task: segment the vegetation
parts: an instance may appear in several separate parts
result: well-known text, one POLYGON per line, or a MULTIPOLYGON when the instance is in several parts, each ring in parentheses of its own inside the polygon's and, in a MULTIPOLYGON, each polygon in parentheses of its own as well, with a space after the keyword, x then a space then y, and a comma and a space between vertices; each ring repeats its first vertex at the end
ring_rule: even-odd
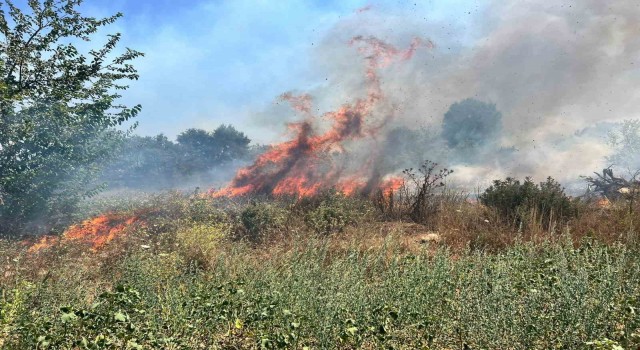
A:
POLYGON ((187 172, 210 169, 212 166, 236 159, 240 159, 246 156, 248 152, 248 146, 251 140, 244 133, 237 131, 232 125, 221 125, 211 133, 197 129, 189 129, 177 136, 177 143, 185 149, 185 155, 190 158, 185 162, 187 165, 186 170, 187 172))
POLYGON ((589 349, 621 347, 628 350, 639 347, 640 265, 637 259, 639 226, 628 226, 626 202, 609 208, 587 207, 582 215, 566 221, 560 230, 540 232, 535 225, 524 226, 520 233, 494 221, 501 213, 444 192, 434 195, 440 208, 429 226, 382 220, 371 202, 334 193, 298 201, 287 198, 244 202, 175 193, 149 197, 133 204, 93 202, 100 210, 138 214, 140 223, 99 250, 90 253, 89 241, 65 241, 37 251, 28 251, 23 242, 0 240, 0 248, 5 256, 0 273, 0 347, 11 349, 49 348, 130 349, 172 348, 177 349, 243 348, 286 349, 362 348, 431 349, 458 348, 542 349, 555 348, 589 349), (427 232, 437 232, 443 241, 425 243, 421 238, 427 232), (261 240, 244 240, 249 229, 260 236, 261 240), (349 225, 330 225, 342 221, 349 225))
POLYGON ((469 98, 451 105, 448 111, 444 115, 442 135, 450 148, 457 148, 472 151, 478 147, 496 143, 502 131, 502 114, 496 109, 495 105, 469 98))
POLYGON ((330 191, 320 195, 315 200, 315 205, 308 206, 305 211, 303 209, 305 222, 312 231, 318 234, 329 234, 342 232, 348 227, 372 219, 370 215, 372 209, 369 203, 360 199, 347 197, 338 192, 330 191))
POLYGON ((404 176, 400 187, 396 190, 379 190, 372 199, 382 218, 389 220, 410 220, 428 227, 432 227, 436 224, 438 215, 444 209, 443 202, 451 203, 466 199, 466 194, 446 190, 446 178, 454 172, 450 169, 442 168, 436 163, 426 160, 417 170, 410 168, 403 171, 404 176))
MULTIPOLYGON (((614 176, 611 167, 587 180, 606 201, 571 199, 552 177, 537 185, 530 178, 497 180, 475 200, 445 183, 452 171, 427 160, 417 169, 404 170, 404 182, 389 178, 390 186, 369 197, 332 190, 310 197, 219 197, 198 191, 122 196, 97 196, 102 181, 117 186, 142 188, 154 177, 154 184, 173 188, 186 177, 207 174, 212 168, 249 158, 262 148, 250 145, 249 137, 228 124, 211 131, 188 129, 173 141, 164 136, 138 137, 116 127, 137 115, 141 106, 129 107, 118 104, 124 81, 139 78, 130 62, 142 53, 128 49, 118 55, 119 34, 110 35, 103 47, 82 54, 73 43, 87 41, 101 28, 116 21, 121 14, 102 19, 84 17, 76 10, 82 0, 28 0, 28 13, 6 0, 0 4, 0 262, 0 349, 597 349, 640 349, 640 231, 637 171, 628 179, 614 176), (63 234, 25 237, 19 235, 31 231, 63 234)), ((477 149, 496 145, 501 131, 501 115, 493 105, 470 99, 453 104, 444 117, 443 137, 399 127, 386 134, 387 152, 376 166, 380 176, 423 156, 423 150, 449 148, 467 156, 482 155, 477 149)), ((640 123, 624 122, 619 134, 612 134, 615 167, 636 168, 640 123)))
POLYGON ((254 202, 243 209, 240 213, 240 220, 244 229, 243 233, 239 238, 246 238, 254 242, 260 241, 267 235, 272 234, 277 231, 284 229, 287 217, 287 212, 280 206, 276 204, 263 202, 261 203, 254 202))
POLYGON ((247 136, 230 125, 222 125, 211 132, 200 129, 189 129, 178 135, 175 143, 162 134, 153 137, 129 136, 117 153, 117 157, 106 166, 100 177, 100 181, 112 188, 127 188, 147 190, 175 188, 186 182, 190 183, 197 182, 200 176, 205 176, 211 180, 211 170, 218 169, 231 162, 247 160, 252 157, 252 149, 249 145, 250 141, 247 136))
POLYGON ((513 178, 508 178, 504 180, 497 180, 479 196, 481 203, 497 209, 501 216, 518 227, 524 224, 528 221, 539 222, 542 227, 547 230, 557 221, 561 222, 577 214, 577 205, 565 193, 561 185, 550 176, 546 181, 536 185, 529 177, 522 182, 513 178))
POLYGON ((118 92, 127 88, 125 81, 138 78, 136 70, 129 62, 143 54, 129 49, 119 54, 116 48, 121 34, 109 35, 103 46, 83 54, 77 46, 78 41, 89 41, 99 29, 116 21, 122 14, 100 19, 83 16, 76 10, 81 0, 62 1, 28 1, 28 12, 24 12, 10 0, 0 3, 0 131, 0 226, 6 235, 24 231, 47 231, 56 226, 64 226, 66 218, 64 213, 72 211, 79 200, 96 192, 98 188, 89 186, 98 166, 108 157, 122 136, 114 127, 136 116, 141 106, 127 107, 120 104, 118 92))

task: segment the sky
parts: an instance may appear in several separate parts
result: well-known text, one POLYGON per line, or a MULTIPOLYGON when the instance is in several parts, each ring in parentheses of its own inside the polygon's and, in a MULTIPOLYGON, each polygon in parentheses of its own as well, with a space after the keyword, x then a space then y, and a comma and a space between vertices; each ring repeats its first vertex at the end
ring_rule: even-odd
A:
POLYGON ((139 125, 136 132, 142 135, 153 135, 163 133, 172 138, 185 129, 193 127, 211 130, 223 123, 232 124, 247 133, 257 143, 270 143, 281 135, 276 116, 264 113, 282 93, 290 90, 303 91, 316 87, 327 79, 314 66, 313 53, 330 31, 341 23, 368 12, 380 14, 393 13, 417 21, 437 21, 463 27, 481 8, 482 1, 475 0, 403 1, 370 2, 359 0, 333 1, 198 0, 182 1, 156 0, 121 0, 109 1, 87 0, 83 5, 85 13, 96 16, 105 16, 121 11, 125 17, 107 28, 104 32, 122 32, 122 47, 129 47, 145 53, 145 57, 137 60, 135 64, 140 74, 140 80, 132 83, 122 100, 128 104, 142 104, 143 110, 136 120, 139 125), (259 118, 276 119, 267 121, 259 118))

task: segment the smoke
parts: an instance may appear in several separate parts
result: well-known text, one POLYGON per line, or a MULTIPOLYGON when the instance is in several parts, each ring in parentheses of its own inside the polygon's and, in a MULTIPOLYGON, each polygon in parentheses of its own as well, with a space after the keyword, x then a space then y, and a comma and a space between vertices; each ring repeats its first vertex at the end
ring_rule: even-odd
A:
POLYGON ((397 62, 410 60, 419 47, 432 48, 432 43, 415 37, 404 51, 373 36, 355 36, 347 43, 363 58, 364 64, 361 96, 352 101, 343 103, 338 109, 326 112, 317 116, 313 114, 313 100, 309 94, 295 95, 291 93, 281 94, 280 99, 287 102, 303 117, 302 121, 287 124, 293 136, 290 140, 274 145, 267 151, 258 157, 254 164, 238 171, 231 184, 225 189, 213 193, 217 196, 233 196, 251 193, 308 196, 328 188, 337 188, 346 193, 362 192, 369 193, 374 189, 397 183, 391 179, 384 180, 383 175, 377 165, 379 158, 375 144, 376 138, 396 113, 387 102, 381 84, 379 71, 397 62), (325 119, 328 123, 328 128, 323 131, 318 119, 325 119), (369 146, 368 158, 360 150, 365 145, 369 146), (360 146, 353 150, 351 146, 355 143, 360 146))
MULTIPOLYGON (((507 176, 523 177, 530 176, 539 181, 550 175, 569 186, 576 186, 584 175, 605 166, 604 160, 611 152, 604 134, 618 121, 639 117, 640 47, 640 5, 633 2, 588 0, 563 4, 539 0, 507 3, 494 1, 466 25, 433 21, 407 9, 396 11, 374 6, 358 11, 329 31, 311 59, 318 76, 325 81, 302 94, 284 94, 283 99, 288 100, 300 119, 287 116, 295 136, 281 145, 299 145, 320 134, 336 132, 335 106, 347 106, 348 111, 367 101, 366 111, 355 112, 361 116, 375 116, 376 130, 369 129, 370 138, 351 137, 365 132, 360 127, 364 120, 349 118, 343 121, 358 130, 338 142, 351 161, 369 169, 369 179, 397 173, 405 167, 416 166, 424 159, 430 159, 455 168, 454 181, 468 187, 484 186, 494 179, 507 176), (498 138, 474 147, 473 159, 443 142, 441 135, 443 117, 452 104, 468 98, 494 104, 502 116, 503 132, 488 135, 498 138), (391 140, 402 138, 397 130, 417 130, 421 128, 429 131, 418 136, 406 134, 415 147, 399 146, 391 140), (335 122, 324 123, 308 122, 323 113, 335 122), (399 58, 403 64, 389 64, 399 58)), ((309 173, 310 164, 299 159, 312 159, 307 155, 295 154, 296 163, 274 170, 258 163, 239 172, 230 187, 251 192, 257 183, 274 182, 260 190, 270 192, 289 174, 305 177, 304 183, 315 185, 329 174, 333 176, 328 182, 333 185, 350 177, 329 172, 309 173)), ((279 125, 283 119, 273 118, 273 126, 279 125)))
MULTIPOLYGON (((476 39, 464 44, 456 43, 457 38, 466 36, 460 32, 444 35, 433 25, 414 24, 414 30, 404 28, 404 32, 428 32, 433 28, 436 49, 418 54, 409 67, 385 76, 385 90, 389 92, 389 98, 402 106, 403 112, 399 119, 407 125, 414 123, 426 124, 431 128, 439 128, 442 117, 452 104, 469 97, 494 103, 502 114, 505 131, 500 142, 504 147, 516 147, 517 159, 499 159, 498 169, 506 175, 544 177, 551 175, 567 183, 601 166, 603 157, 609 152, 603 138, 574 135, 576 131, 598 123, 638 117, 640 92, 636 87, 640 81, 640 43, 639 4, 626 1, 583 1, 566 5, 537 1, 512 3, 492 2, 482 20, 482 29, 476 39)), ((389 27, 377 29, 364 26, 367 30, 386 32, 399 27, 389 17, 389 27)), ((495 161, 477 164, 477 168, 495 171, 495 161)), ((359 29, 358 18, 352 23, 339 29, 359 29)), ((380 14, 368 21, 384 23, 385 15, 380 14)), ((458 159, 444 159, 440 161, 456 163, 458 159)), ((397 40, 408 40, 403 32, 397 40)))

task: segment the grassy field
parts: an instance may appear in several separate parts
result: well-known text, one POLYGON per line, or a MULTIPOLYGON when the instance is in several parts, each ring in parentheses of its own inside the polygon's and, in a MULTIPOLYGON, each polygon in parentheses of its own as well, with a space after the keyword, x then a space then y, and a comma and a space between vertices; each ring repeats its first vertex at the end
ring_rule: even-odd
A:
POLYGON ((126 225, 96 243, 99 234, 85 226, 87 236, 45 240, 34 250, 34 240, 0 240, 2 256, 0 275, 0 348, 13 349, 381 349, 636 349, 640 347, 640 264, 635 217, 622 202, 605 208, 584 203, 575 217, 550 224, 532 220, 517 225, 502 219, 493 209, 468 201, 462 196, 444 196, 426 222, 418 223, 382 215, 370 201, 331 194, 307 200, 250 200, 234 201, 173 193, 154 197, 92 203, 79 220, 105 213, 118 213, 126 225))

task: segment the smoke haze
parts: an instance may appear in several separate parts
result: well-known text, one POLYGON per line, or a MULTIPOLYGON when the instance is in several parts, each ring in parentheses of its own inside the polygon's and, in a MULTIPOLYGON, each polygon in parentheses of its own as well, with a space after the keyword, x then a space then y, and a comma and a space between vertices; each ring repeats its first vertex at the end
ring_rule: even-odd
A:
MULTIPOLYGON (((374 38, 389 45, 408 47, 416 36, 435 45, 431 50, 415 50, 415 57, 405 63, 383 67, 379 71, 380 89, 384 92, 386 113, 393 114, 381 135, 399 125, 415 129, 423 127, 435 132, 441 128, 442 118, 452 103, 468 98, 494 103, 501 113, 504 130, 498 144, 503 147, 483 150, 475 162, 462 162, 455 152, 434 140, 431 149, 421 149, 420 156, 454 166, 456 182, 467 185, 484 185, 492 179, 507 176, 532 176, 539 181, 550 175, 568 185, 605 165, 604 159, 611 151, 606 143, 606 132, 614 122, 638 117, 640 72, 638 68, 640 55, 640 4, 628 1, 593 1, 551 3, 544 1, 527 1, 507 4, 495 1, 469 27, 453 28, 444 23, 435 23, 372 6, 357 12, 330 30, 311 58, 320 76, 325 76, 325 83, 308 91, 320 113, 330 110, 367 94, 361 55, 348 44, 354 38, 374 38), (585 133, 586 129, 602 130, 585 133), (473 28, 475 33, 464 32, 473 28)), ((411 159, 397 166, 416 166, 420 159, 411 159)), ((351 152, 370 152, 370 146, 360 151, 355 144, 351 152)), ((272 117, 273 128, 284 120, 272 117)), ((400 169, 385 169, 391 173, 400 169)))
MULTIPOLYGON (((236 90, 252 102, 246 103, 240 98, 224 99, 226 107, 221 113, 202 113, 197 126, 208 129, 219 123, 214 118, 230 119, 255 142, 276 144, 290 142, 300 136, 286 126, 312 120, 311 135, 321 135, 334 129, 331 119, 324 116, 366 98, 371 93, 370 68, 372 52, 362 52, 377 47, 411 53, 411 58, 386 65, 384 56, 375 70, 381 97, 367 113, 365 129, 378 125, 376 132, 363 137, 340 140, 339 145, 344 152, 333 160, 369 168, 367 177, 397 176, 404 168, 417 166, 426 158, 455 169, 452 180, 467 188, 483 187, 496 178, 532 176, 539 181, 550 175, 568 186, 577 188, 583 185, 579 177, 609 165, 605 159, 613 152, 607 144, 607 133, 617 127, 621 120, 638 118, 639 83, 640 25, 640 5, 630 1, 572 1, 550 2, 538 0, 513 2, 453 2, 434 11, 436 3, 404 4, 381 2, 340 5, 341 11, 353 7, 351 14, 344 16, 335 11, 323 18, 320 8, 299 3, 295 8, 304 13, 304 18, 295 18, 292 23, 309 23, 305 27, 310 42, 284 46, 292 37, 286 35, 272 39, 279 44, 277 56, 264 51, 259 60, 262 71, 273 77, 273 104, 264 104, 266 87, 258 94, 249 91, 250 80, 263 87, 264 81, 248 72, 226 71, 225 76, 236 77, 246 83, 247 90, 223 83, 227 95, 236 90), (496 106, 502 117, 502 130, 493 140, 471 150, 449 148, 441 136, 443 117, 452 104, 469 98, 496 106), (443 7, 455 9, 444 15, 443 7), (310 24, 316 16, 319 24, 310 24)), ((179 69, 195 81, 185 94, 199 96, 198 109, 207 110, 206 103, 214 103, 202 92, 192 93, 209 71, 194 63, 179 69)), ((250 3, 239 2, 232 5, 206 7, 207 11, 230 12, 235 18, 256 16, 250 3)), ((218 187, 221 179, 232 180, 229 170, 213 168, 210 177, 197 182, 201 186, 218 187)), ((172 137, 174 131, 188 128, 189 111, 170 123, 183 125, 166 132, 172 137)), ((218 47, 202 37, 193 43, 214 52, 218 47)), ((233 20, 226 18, 223 27, 214 26, 210 35, 219 36, 218 30, 233 28, 233 20)), ((199 52, 192 46, 189 50, 165 50, 176 55, 181 52, 199 52)), ((202 53, 191 55, 198 62, 209 58, 202 53)), ((248 42, 245 46, 261 49, 263 44, 248 42)), ((274 7, 275 14, 287 9, 274 7)), ((268 26, 268 22, 260 21, 260 26, 268 26)), ((240 68, 249 69, 246 61, 240 68)))

